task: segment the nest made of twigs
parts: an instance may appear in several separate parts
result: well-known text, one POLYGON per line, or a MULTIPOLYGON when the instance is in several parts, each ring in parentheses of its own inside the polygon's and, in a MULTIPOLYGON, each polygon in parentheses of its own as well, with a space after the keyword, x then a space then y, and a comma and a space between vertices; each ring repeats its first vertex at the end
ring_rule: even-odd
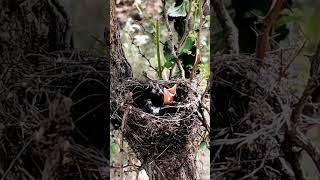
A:
MULTIPOLYGON (((212 144, 214 154, 213 165, 213 177, 217 178, 223 176, 233 179, 237 179, 245 176, 259 167, 263 161, 263 163, 270 166, 282 166, 276 159, 282 152, 279 147, 283 138, 283 127, 289 117, 291 104, 293 99, 288 90, 288 79, 284 76, 281 77, 281 61, 278 56, 271 56, 262 61, 250 56, 243 55, 239 56, 226 55, 217 57, 213 65, 213 74, 214 72, 212 102, 213 133, 214 139, 212 144), (232 172, 228 171, 232 168, 232 172)), ((268 171, 268 177, 274 177, 278 176, 274 172, 268 171)), ((258 177, 267 177, 260 172, 255 174, 258 177)))
MULTIPOLYGON (((200 91, 189 81, 155 81, 157 80, 143 81, 128 80, 123 84, 123 88, 118 88, 118 92, 123 97, 126 95, 131 94, 132 100, 128 103, 119 103, 119 109, 122 109, 121 114, 127 114, 128 117, 118 116, 118 121, 124 123, 124 134, 131 148, 135 151, 139 158, 143 163, 155 161, 163 161, 159 163, 159 167, 167 165, 168 171, 175 171, 169 168, 175 166, 177 169, 181 166, 182 160, 186 160, 191 151, 194 151, 194 147, 191 146, 198 144, 205 129, 202 125, 201 118, 199 115, 200 91), (177 86, 177 90, 175 98, 175 103, 171 105, 161 106, 159 114, 154 114, 144 111, 145 99, 152 98, 150 94, 154 88, 161 87, 159 89, 172 87, 175 83, 177 86)), ((121 102, 128 102, 126 99, 121 102)), ((161 101, 161 97, 159 97, 159 101, 161 101)))
POLYGON ((97 179, 108 176, 107 167, 108 159, 102 152, 102 147, 106 145, 106 134, 105 127, 107 127, 105 119, 108 115, 107 111, 108 91, 107 79, 108 75, 106 59, 92 56, 88 53, 68 52, 56 52, 45 54, 21 54, 14 58, 1 58, 0 69, 0 142, 3 146, 0 150, 0 173, 4 179, 39 179, 49 177, 55 179, 76 179, 97 177, 97 179))

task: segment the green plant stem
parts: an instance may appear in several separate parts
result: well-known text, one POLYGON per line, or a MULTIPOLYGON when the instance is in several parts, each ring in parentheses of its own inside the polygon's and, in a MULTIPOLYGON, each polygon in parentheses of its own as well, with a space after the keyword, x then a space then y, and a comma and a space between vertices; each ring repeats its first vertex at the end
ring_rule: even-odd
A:
POLYGON ((160 55, 160 27, 159 20, 157 20, 156 23, 156 39, 157 53, 158 69, 157 67, 158 78, 161 79, 162 79, 162 69, 160 55))

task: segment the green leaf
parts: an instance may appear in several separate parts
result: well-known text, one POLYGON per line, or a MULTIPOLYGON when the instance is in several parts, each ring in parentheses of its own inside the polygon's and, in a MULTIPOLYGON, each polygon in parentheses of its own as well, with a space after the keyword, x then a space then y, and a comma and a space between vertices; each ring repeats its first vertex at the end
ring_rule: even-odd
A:
POLYGON ((195 36, 191 34, 190 34, 185 41, 181 49, 180 53, 185 53, 190 54, 191 47, 192 48, 195 44, 195 36))
POLYGON ((119 148, 117 144, 113 143, 111 143, 110 148, 110 158, 111 160, 115 158, 117 155, 119 151, 119 148))
POLYGON ((206 21, 210 22, 210 15, 208 15, 205 17, 206 21))
POLYGON ((207 146, 207 143, 204 141, 200 143, 199 148, 200 150, 204 150, 207 146))
POLYGON ((175 7, 173 4, 170 8, 169 6, 168 12, 168 16, 175 17, 183 17, 187 15, 188 3, 189 5, 188 1, 182 1, 184 2, 180 5, 175 7))
POLYGON ((163 48, 163 54, 166 60, 165 65, 164 63, 164 67, 169 68, 174 64, 174 57, 171 52, 171 47, 169 43, 169 41, 166 41, 163 48))
POLYGON ((210 75, 210 64, 208 63, 204 63, 206 64, 200 64, 199 67, 201 74, 203 74, 207 79, 210 75))
POLYGON ((173 61, 166 61, 164 65, 162 66, 166 68, 171 68, 174 63, 173 61))

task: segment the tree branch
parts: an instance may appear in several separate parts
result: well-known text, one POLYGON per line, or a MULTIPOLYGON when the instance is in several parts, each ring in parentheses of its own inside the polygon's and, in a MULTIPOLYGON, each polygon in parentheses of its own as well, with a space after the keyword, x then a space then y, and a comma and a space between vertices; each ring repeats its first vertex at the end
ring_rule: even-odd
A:
POLYGON ((204 24, 203 9, 204 4, 205 6, 205 1, 201 0, 200 0, 199 5, 199 13, 200 21, 199 30, 197 34, 196 49, 196 53, 195 62, 193 66, 191 71, 190 80, 193 80, 194 76, 195 77, 198 67, 201 62, 202 55, 201 54, 201 49, 200 45, 201 39, 202 28, 204 24))
POLYGON ((213 0, 213 7, 219 22, 221 24, 224 34, 226 34, 227 48, 227 52, 228 50, 230 54, 237 54, 239 53, 238 30, 234 23, 233 22, 227 10, 226 9, 222 0, 213 0))
POLYGON ((291 120, 288 132, 291 141, 295 143, 298 146, 304 149, 312 159, 316 166, 318 170, 319 173, 320 171, 320 150, 310 141, 312 140, 307 139, 304 134, 299 131, 298 126, 301 120, 301 115, 308 98, 310 97, 315 89, 319 87, 320 71, 320 43, 319 41, 315 55, 311 57, 311 65, 310 76, 311 76, 308 81, 307 85, 301 97, 298 102, 295 106, 292 112, 290 121, 291 120))
POLYGON ((300 118, 303 111, 304 107, 307 102, 308 99, 312 94, 315 89, 319 87, 320 71, 320 43, 319 41, 315 55, 314 54, 311 58, 311 62, 310 77, 307 83, 307 85, 303 93, 298 102, 295 106, 292 112, 291 117, 291 127, 294 132, 297 128, 301 118, 300 118))
POLYGON ((317 146, 311 142, 311 140, 307 138, 304 134, 299 131, 295 131, 297 132, 291 135, 291 140, 297 145, 302 148, 306 151, 313 161, 317 168, 318 172, 320 172, 320 151, 318 147, 317 149, 317 146))
POLYGON ((288 0, 273 0, 273 1, 268 13, 267 14, 263 19, 262 27, 258 35, 256 45, 256 57, 260 59, 264 59, 266 52, 269 47, 269 35, 272 29, 272 28, 281 12, 286 6, 288 2, 286 1, 288 0))

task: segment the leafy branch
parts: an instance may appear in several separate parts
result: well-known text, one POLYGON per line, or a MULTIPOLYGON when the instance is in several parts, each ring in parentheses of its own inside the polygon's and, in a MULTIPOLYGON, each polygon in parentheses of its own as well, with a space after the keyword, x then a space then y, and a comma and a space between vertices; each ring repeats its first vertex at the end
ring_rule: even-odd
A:
MULTIPOLYGON (((185 73, 181 63, 178 58, 178 56, 174 48, 173 33, 171 27, 170 29, 170 25, 168 17, 168 11, 166 5, 166 0, 162 0, 163 6, 163 19, 164 17, 166 27, 169 33, 169 36, 171 44, 171 55, 173 56, 174 62, 174 63, 170 71, 169 79, 171 79, 172 76, 174 72, 176 64, 178 67, 180 71, 180 75, 182 79, 185 79, 185 73)), ((189 12, 187 17, 189 17, 191 13, 191 9, 189 8, 190 11, 189 12)), ((191 4, 189 4, 189 7, 191 7, 191 4)), ((192 0, 189 1, 192 2, 192 0)))
POLYGON ((200 22, 199 29, 197 35, 196 51, 196 55, 195 62, 192 68, 190 79, 192 80, 194 78, 199 65, 201 62, 201 49, 200 45, 201 39, 202 26, 204 25, 203 12, 203 6, 205 3, 205 1, 201 0, 200 0, 199 5, 199 14, 200 22))

